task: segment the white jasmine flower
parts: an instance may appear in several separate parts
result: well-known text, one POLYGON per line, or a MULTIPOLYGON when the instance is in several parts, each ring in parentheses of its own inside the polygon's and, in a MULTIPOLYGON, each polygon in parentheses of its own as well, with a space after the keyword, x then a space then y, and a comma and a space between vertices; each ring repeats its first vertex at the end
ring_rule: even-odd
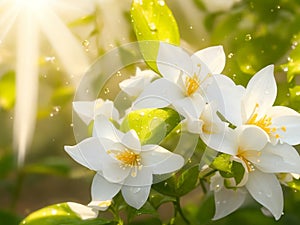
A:
POLYGON ((226 107, 226 111, 221 109, 221 113, 232 123, 237 126, 244 124, 249 124, 258 126, 267 134, 271 143, 275 144, 279 141, 281 143, 286 143, 292 145, 296 145, 300 143, 300 114, 294 110, 290 108, 282 106, 273 106, 277 93, 276 81, 274 77, 274 66, 270 65, 262 69, 251 78, 245 90, 241 86, 234 88, 232 84, 227 85, 234 90, 233 94, 229 94, 229 88, 227 92, 221 90, 224 102, 230 107, 226 107))
POLYGON ((260 128, 254 125, 245 125, 232 130, 231 142, 226 142, 227 146, 224 145, 223 152, 232 155, 232 159, 243 164, 245 171, 244 177, 238 185, 230 179, 227 187, 224 187, 222 179, 216 178, 218 180, 217 184, 213 183, 212 187, 215 191, 216 214, 214 218, 217 219, 224 217, 238 208, 243 202, 245 198, 245 191, 247 190, 253 198, 271 212, 277 221, 281 217, 283 209, 283 196, 281 187, 275 173, 300 173, 300 158, 298 152, 291 146, 287 144, 281 144, 273 145, 268 142, 268 136, 266 132, 260 128), (238 190, 241 188, 246 190, 238 190))
POLYGON ((145 87, 149 85, 153 79, 157 78, 160 76, 151 70, 141 70, 141 69, 137 67, 135 76, 130 77, 129 79, 123 80, 123 81, 119 83, 120 88, 127 94, 130 96, 134 97, 138 97, 141 94, 145 87))
POLYGON ((214 81, 213 74, 219 73, 223 70, 225 63, 225 55, 222 47, 220 46, 211 47, 197 52, 190 56, 181 48, 164 43, 160 43, 157 59, 157 67, 163 78, 156 80, 149 85, 145 89, 133 104, 133 108, 151 108, 149 107, 158 108, 165 107, 172 104, 179 112, 184 108, 194 110, 194 107, 198 107, 194 102, 201 98, 206 98, 205 88, 214 81))
POLYGON ((188 108, 182 109, 182 115, 186 118, 182 122, 183 126, 188 132, 198 134, 204 143, 211 148, 217 150, 222 146, 227 145, 222 142, 231 141, 231 139, 226 137, 227 135, 231 135, 230 128, 228 127, 228 123, 222 121, 217 114, 217 108, 211 103, 205 104, 204 99, 199 99, 196 105, 195 110, 188 110, 188 108))
POLYGON ((74 160, 92 170, 97 172, 94 178, 92 186, 92 206, 100 202, 100 210, 103 203, 109 201, 121 190, 123 197, 128 204, 138 209, 145 203, 148 197, 153 180, 153 174, 164 174, 171 173, 179 169, 183 166, 184 160, 182 156, 173 153, 157 145, 144 145, 142 146, 135 131, 131 129, 128 133, 123 133, 116 129, 111 122, 109 122, 105 116, 101 115, 95 118, 94 128, 94 132, 92 137, 86 139, 74 146, 66 146, 65 149, 74 160))
POLYGON ((114 103, 109 100, 97 99, 94 101, 77 101, 73 102, 73 108, 74 110, 79 116, 87 125, 99 115, 103 115, 107 117, 108 118, 115 120, 113 121, 118 121, 119 119, 119 114, 118 110, 114 107, 114 103))

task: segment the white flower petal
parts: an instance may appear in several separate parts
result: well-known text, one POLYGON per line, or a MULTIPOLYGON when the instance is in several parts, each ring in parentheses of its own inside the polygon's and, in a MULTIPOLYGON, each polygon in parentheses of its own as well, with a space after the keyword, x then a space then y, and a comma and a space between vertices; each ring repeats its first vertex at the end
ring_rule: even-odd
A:
POLYGON ((126 202, 131 206, 137 209, 140 209, 145 203, 146 202, 150 192, 151 186, 149 185, 150 186, 140 187, 135 187, 127 186, 123 186, 121 190, 122 192, 122 194, 126 202))
POLYGON ((203 121, 196 118, 192 117, 187 113, 186 113, 185 118, 187 118, 182 121, 181 122, 182 129, 194 134, 198 134, 202 133, 203 121))
POLYGON ((264 115, 269 108, 271 108, 275 100, 277 93, 277 88, 276 83, 273 72, 274 72, 274 65, 269 65, 258 72, 251 78, 247 86, 245 94, 243 100, 243 106, 245 115, 244 116, 244 120, 249 119, 258 103, 257 111, 258 115, 264 115))
POLYGON ((255 157, 247 157, 247 159, 253 163, 258 168, 262 171, 268 173, 296 173, 300 174, 300 157, 297 151, 291 146, 287 144, 279 144, 275 145, 275 146, 269 143, 265 146, 263 150, 261 150, 259 155, 255 157))
POLYGON ((138 67, 136 70, 136 75, 119 83, 120 88, 127 94, 130 96, 136 97, 139 96, 146 86, 150 84, 152 80, 156 77, 158 77, 158 74, 157 74, 151 70, 147 70, 141 71, 138 67))
POLYGON ((218 74, 222 72, 225 66, 226 58, 225 53, 222 46, 211 46, 213 47, 209 47, 196 52, 196 53, 193 54, 200 58, 201 61, 205 63, 208 67, 212 74, 218 74))
POLYGON ((242 124, 241 111, 241 100, 245 91, 245 88, 239 85, 235 85, 235 83, 228 77, 224 75, 213 75, 213 85, 209 85, 206 90, 206 97, 208 100, 208 102, 214 102, 218 110, 226 119, 232 123, 237 126, 242 124))
POLYGON ((133 109, 152 108, 162 108, 168 106, 174 102, 175 100, 183 98, 183 94, 181 89, 174 83, 166 79, 162 78, 156 80, 149 85, 145 89, 132 105, 133 109))
POLYGON ((124 134, 124 136, 122 138, 121 143, 127 147, 131 150, 133 150, 137 151, 136 153, 140 152, 141 148, 141 144, 137 134, 135 130, 131 130, 124 134))
POLYGON ((179 169, 183 166, 184 162, 184 160, 182 156, 171 152, 160 146, 156 145, 144 145, 146 146, 142 146, 142 162, 143 166, 151 167, 152 169, 153 174, 164 174, 173 172, 179 169))
POLYGON ((97 138, 92 137, 90 138, 84 139, 83 141, 74 146, 66 146, 64 147, 66 152, 77 162, 82 165, 92 170, 97 171, 101 170, 102 168, 102 162, 108 160, 109 160, 109 158, 106 153, 104 148, 101 144, 97 138))
POLYGON ((293 116, 291 115, 296 116, 300 114, 296 111, 290 108, 283 106, 274 106, 269 109, 268 108, 267 114, 269 117, 274 118, 282 116, 293 116))
POLYGON ((224 187, 220 187, 219 190, 218 190, 214 192, 215 204, 216 209, 215 214, 212 220, 216 220, 224 217, 228 215, 236 210, 242 205, 245 200, 247 193, 243 188, 239 188, 235 190, 231 189, 228 189, 224 187))
POLYGON ((103 201, 112 200, 112 199, 120 190, 122 186, 122 184, 114 183, 112 183, 106 180, 101 174, 98 173, 94 176, 91 188, 92 200, 93 201, 103 201))
POLYGON ((201 88, 205 87, 205 85, 203 85, 206 80, 212 76, 212 73, 208 67, 199 57, 194 54, 191 57, 191 59, 193 63, 193 74, 189 74, 190 78, 191 77, 195 75, 198 77, 201 85, 201 88))
POLYGON ((258 151, 260 150, 267 144, 268 140, 268 136, 265 131, 260 128, 260 127, 253 125, 246 125, 236 128, 236 132, 238 132, 239 146, 240 150, 244 151, 249 150, 253 150, 258 151))
POLYGON ((223 132, 209 134, 204 132, 200 134, 200 136, 204 143, 209 147, 217 151, 232 155, 236 155, 238 151, 237 139, 236 132, 230 128, 226 127, 225 126, 223 132))
POLYGON ((246 183, 246 187, 254 199, 261 204, 271 212, 277 221, 281 216, 283 211, 283 195, 281 187, 279 182, 274 174, 269 174, 260 172, 259 170, 256 170, 249 173, 248 182, 246 183))
POLYGON ((75 111, 84 122, 88 125, 94 117, 94 101, 75 101, 77 102, 73 102, 73 108, 75 111))
POLYGON ((177 112, 184 116, 188 113, 190 115, 194 118, 199 118, 205 106, 205 101, 201 95, 197 93, 194 94, 194 95, 190 97, 186 97, 176 100, 173 104, 177 112))
POLYGON ((112 140, 116 142, 121 142, 121 140, 124 134, 117 129, 115 127, 104 115, 100 115, 95 118, 93 136, 96 136, 100 138, 104 138, 112 140))
POLYGON ((293 115, 281 116, 273 118, 272 122, 272 126, 276 127, 277 129, 275 133, 279 135, 279 140, 280 140, 291 145, 296 145, 300 144, 300 114, 296 115, 293 115))
POLYGON ((131 170, 131 174, 132 172, 137 175, 136 176, 132 176, 132 174, 129 175, 124 182, 124 185, 134 187, 138 187, 151 186, 153 182, 152 169, 153 168, 147 167, 142 165, 142 166, 139 170, 138 166, 137 168, 132 168, 131 170))
POLYGON ((80 203, 71 202, 67 202, 67 204, 71 210, 77 214, 82 220, 92 219, 97 218, 98 214, 98 211, 93 210, 92 208, 84 205, 78 204, 80 203))
POLYGON ((192 61, 188 53, 181 48, 167 43, 161 42, 160 45, 157 58, 157 66, 159 71, 162 75, 165 78, 173 82, 177 80, 179 75, 182 73, 186 73, 187 74, 192 75, 193 70, 193 66, 192 61))
POLYGON ((119 120, 119 114, 118 110, 114 107, 114 103, 112 101, 108 100, 103 101, 102 99, 96 99, 94 103, 94 117, 98 116, 99 115, 103 115, 110 119, 117 121, 119 120))
POLYGON ((129 176, 131 169, 130 167, 124 167, 121 163, 116 160, 114 161, 116 162, 111 162, 103 163, 103 175, 106 180, 112 183, 123 183, 124 180, 129 176))

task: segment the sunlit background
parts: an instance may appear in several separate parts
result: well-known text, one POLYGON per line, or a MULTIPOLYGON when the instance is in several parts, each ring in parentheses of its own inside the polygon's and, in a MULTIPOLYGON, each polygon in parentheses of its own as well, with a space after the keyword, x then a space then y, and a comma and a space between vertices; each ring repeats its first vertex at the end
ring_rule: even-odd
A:
MULTIPOLYGON (((64 145, 75 145, 72 120, 72 102, 76 88, 81 78, 95 60, 108 51, 122 44, 137 41, 130 20, 130 0, 0 0, 0 218, 0 224, 16 224, 31 212, 50 204, 69 201, 87 204, 90 200, 90 185, 93 174, 75 163, 64 151, 64 145)), ((300 37, 300 2, 296 0, 185 0, 166 0, 177 21, 181 38, 181 46, 192 52, 213 45, 223 45, 227 56, 226 67, 224 73, 234 79, 237 84, 245 85, 256 72, 268 64, 275 64, 275 74, 278 85, 277 105, 286 105, 300 112, 300 84, 297 76, 300 72, 300 48, 298 44, 300 37)), ((298 224, 300 220, 300 194, 296 191, 286 189, 285 214, 279 222, 262 214, 259 206, 251 202, 245 207, 222 220, 214 222, 210 220, 214 209, 212 196, 204 197, 196 190, 184 198, 187 212, 198 220, 200 224, 230 224, 242 222, 246 224, 298 224)), ((167 205, 161 209, 161 218, 167 221, 172 210, 167 205)), ((102 98, 113 98, 114 89, 109 88, 102 94, 102 98)), ((115 75, 115 83, 127 77, 120 72, 115 75)))

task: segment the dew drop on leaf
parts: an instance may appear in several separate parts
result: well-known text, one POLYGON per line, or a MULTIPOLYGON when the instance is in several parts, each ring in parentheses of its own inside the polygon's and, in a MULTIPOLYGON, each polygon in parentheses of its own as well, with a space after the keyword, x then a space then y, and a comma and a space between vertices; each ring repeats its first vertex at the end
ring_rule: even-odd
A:
POLYGON ((158 4, 161 6, 164 6, 165 5, 165 1, 163 0, 158 0, 158 4))
POLYGON ((105 88, 104 90, 104 94, 109 94, 110 93, 110 89, 109 88, 105 88))

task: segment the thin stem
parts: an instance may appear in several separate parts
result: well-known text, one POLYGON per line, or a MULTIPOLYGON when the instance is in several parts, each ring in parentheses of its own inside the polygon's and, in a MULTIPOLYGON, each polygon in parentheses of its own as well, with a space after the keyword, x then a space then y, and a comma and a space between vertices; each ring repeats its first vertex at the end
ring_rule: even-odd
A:
POLYGON ((11 207, 12 211, 15 211, 20 195, 22 189, 24 177, 24 173, 20 170, 18 170, 17 173, 16 181, 14 187, 13 186, 12 196, 11 207))
POLYGON ((182 207, 181 209, 180 199, 181 198, 177 197, 175 203, 174 201, 175 211, 177 211, 186 224, 190 225, 191 224, 190 222, 186 217, 183 212, 182 207))
POLYGON ((123 221, 120 217, 119 214, 116 209, 115 209, 112 205, 109 209, 113 215, 114 219, 114 220, 118 222, 118 225, 123 225, 123 221))

